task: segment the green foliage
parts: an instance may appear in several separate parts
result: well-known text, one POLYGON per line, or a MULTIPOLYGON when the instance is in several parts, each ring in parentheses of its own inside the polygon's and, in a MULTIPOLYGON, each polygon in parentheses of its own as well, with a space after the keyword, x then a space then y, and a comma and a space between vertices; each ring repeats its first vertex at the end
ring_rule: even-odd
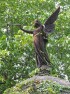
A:
POLYGON ((40 69, 38 68, 37 68, 34 70, 30 73, 29 72, 29 77, 33 77, 35 75, 39 73, 40 69))
POLYGON ((57 76, 59 76, 63 73, 65 75, 67 75, 69 80, 70 80, 70 32, 69 34, 70 28, 70 24, 69 26, 70 20, 70 2, 69 0, 65 1, 67 0, 62 1, 64 0, 0 0, 0 81, 6 83, 4 84, 0 84, 0 92, 2 92, 7 88, 12 86, 16 83, 24 78, 30 77, 29 76, 29 72, 30 74, 32 70, 35 69, 36 65, 35 64, 35 55, 34 51, 33 40, 32 36, 26 34, 19 30, 19 28, 14 25, 17 24, 23 24, 23 27, 24 25, 26 29, 34 29, 33 26, 34 21, 35 19, 39 19, 42 23, 48 18, 55 9, 55 5, 56 7, 59 2, 61 6, 61 11, 58 19, 56 23, 56 25, 55 32, 49 35, 49 42, 47 46, 48 52, 53 66, 52 73, 53 74, 57 76))
POLYGON ((4 88, 2 89, 5 89, 14 85, 15 85, 16 82, 18 82, 24 78, 30 77, 29 76, 29 74, 35 67, 33 63, 34 63, 34 59, 31 59, 33 55, 33 49, 31 49, 32 47, 32 41, 30 40, 31 41, 27 40, 31 38, 31 36, 27 35, 29 36, 27 36, 20 31, 18 31, 17 35, 12 36, 14 37, 9 36, 8 39, 9 40, 5 40, 7 39, 6 35, 4 35, 2 36, 2 40, 0 42, 1 43, 0 50, 1 48, 0 53, 0 76, 2 76, 1 81, 5 83, 2 85, 0 85, 1 89, 3 85, 4 88), (26 44, 28 43, 31 45, 26 44), (32 67, 31 65, 32 63, 32 67))

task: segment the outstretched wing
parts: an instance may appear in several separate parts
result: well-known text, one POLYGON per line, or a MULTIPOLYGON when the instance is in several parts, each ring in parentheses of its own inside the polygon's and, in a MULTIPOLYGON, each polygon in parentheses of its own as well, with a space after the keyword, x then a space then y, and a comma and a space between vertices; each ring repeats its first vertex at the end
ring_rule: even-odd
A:
POLYGON ((53 31, 54 31, 55 26, 54 22, 55 22, 58 16, 60 9, 60 7, 58 7, 54 13, 47 19, 44 25, 44 31, 50 33, 53 31))
POLYGON ((58 7, 54 13, 47 19, 44 25, 47 26, 45 25, 53 24, 56 20, 58 16, 60 9, 60 7, 58 7))

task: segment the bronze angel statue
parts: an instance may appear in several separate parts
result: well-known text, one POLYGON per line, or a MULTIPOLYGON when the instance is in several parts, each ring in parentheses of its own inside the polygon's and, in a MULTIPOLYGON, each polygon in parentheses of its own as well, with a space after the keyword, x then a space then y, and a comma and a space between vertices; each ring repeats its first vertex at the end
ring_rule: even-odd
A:
POLYGON ((39 67, 39 69, 42 65, 51 66, 51 63, 48 56, 46 49, 46 45, 48 42, 48 33, 52 32, 53 31, 55 27, 54 23, 56 20, 58 16, 60 9, 60 7, 58 7, 52 15, 48 18, 44 24, 43 26, 39 20, 35 20, 34 26, 36 29, 32 31, 26 30, 21 27, 21 25, 18 25, 21 30, 27 33, 32 34, 33 34, 34 44, 36 56, 37 67, 39 67))

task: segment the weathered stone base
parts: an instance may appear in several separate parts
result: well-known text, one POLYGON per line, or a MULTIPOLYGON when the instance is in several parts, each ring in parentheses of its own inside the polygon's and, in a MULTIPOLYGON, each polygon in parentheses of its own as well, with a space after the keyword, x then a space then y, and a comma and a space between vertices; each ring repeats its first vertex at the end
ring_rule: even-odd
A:
POLYGON ((3 93, 6 94, 70 94, 70 82, 66 81, 56 77, 48 76, 33 76, 33 77, 21 82, 17 84, 15 84, 17 85, 13 87, 8 89, 3 93))

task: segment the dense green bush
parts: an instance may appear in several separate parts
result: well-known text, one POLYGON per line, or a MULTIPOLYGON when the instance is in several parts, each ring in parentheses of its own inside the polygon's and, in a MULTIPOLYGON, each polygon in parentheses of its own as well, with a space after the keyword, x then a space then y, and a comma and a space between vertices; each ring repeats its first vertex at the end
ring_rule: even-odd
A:
POLYGON ((33 55, 33 49, 30 48, 34 48, 32 46, 31 39, 29 42, 28 39, 29 38, 31 37, 29 35, 29 37, 23 34, 21 31, 17 33, 17 35, 12 36, 14 37, 9 36, 8 40, 5 39, 7 38, 4 34, 2 37, 3 40, 1 40, 0 56, 0 66, 1 64, 0 69, 0 76, 1 82, 6 83, 2 85, 1 85, 0 87, 1 89, 1 86, 5 87, 4 88, 12 87, 10 86, 15 85, 15 83, 19 81, 23 78, 27 78, 29 74, 31 71, 32 70, 36 67, 34 66, 30 66, 32 65, 30 64, 35 65, 34 63, 34 59, 31 59, 33 55), (27 42, 28 43, 30 44, 28 46, 27 42), (25 37, 27 38, 25 41, 25 37))

